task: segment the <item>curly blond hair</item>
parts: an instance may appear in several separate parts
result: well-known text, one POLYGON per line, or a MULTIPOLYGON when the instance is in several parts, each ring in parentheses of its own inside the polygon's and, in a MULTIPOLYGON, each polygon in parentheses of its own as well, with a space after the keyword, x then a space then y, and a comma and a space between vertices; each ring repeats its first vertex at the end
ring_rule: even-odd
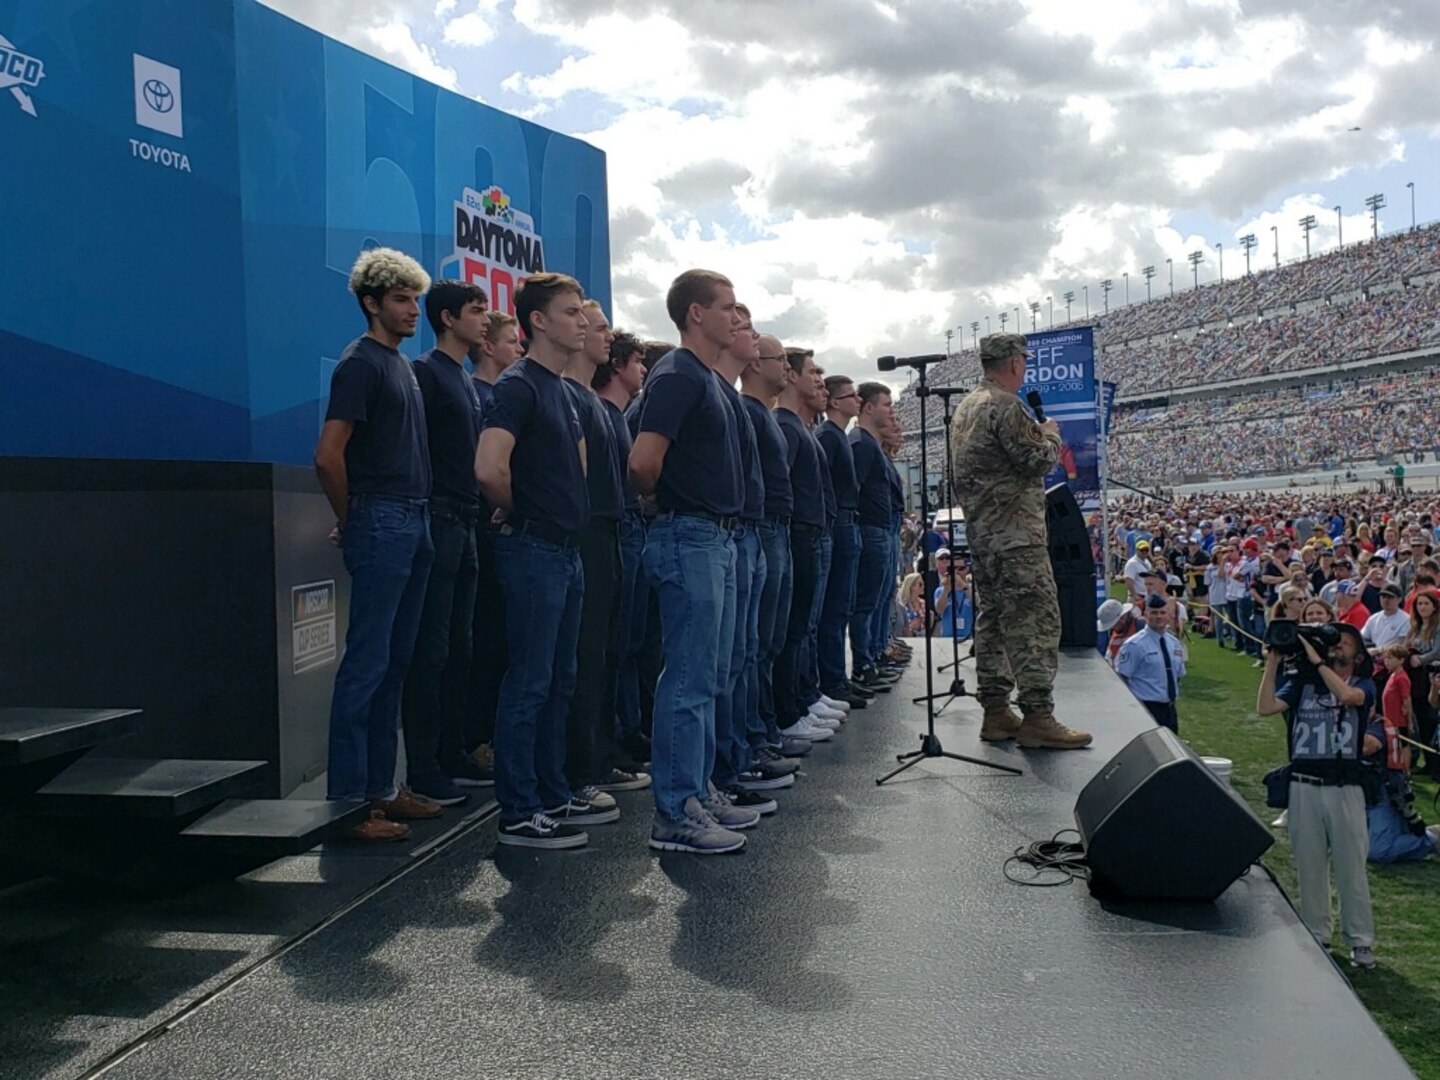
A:
POLYGON ((369 313, 364 304, 365 297, 370 296, 380 302, 388 291, 395 288, 412 289, 422 293, 429 289, 432 279, 417 260, 393 248, 378 247, 362 251, 356 260, 349 277, 349 289, 355 295, 367 317, 369 313))

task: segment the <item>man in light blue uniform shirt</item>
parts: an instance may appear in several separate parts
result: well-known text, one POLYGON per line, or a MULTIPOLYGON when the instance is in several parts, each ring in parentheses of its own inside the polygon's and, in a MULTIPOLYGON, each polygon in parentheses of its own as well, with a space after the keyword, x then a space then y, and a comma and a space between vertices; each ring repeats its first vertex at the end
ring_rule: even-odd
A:
POLYGON ((1168 632, 1169 612, 1164 596, 1152 595, 1147 599, 1145 609, 1145 626, 1122 644, 1117 659, 1116 670, 1129 689, 1160 725, 1178 733, 1178 718, 1176 708, 1179 681, 1186 673, 1184 647, 1174 635, 1168 632))

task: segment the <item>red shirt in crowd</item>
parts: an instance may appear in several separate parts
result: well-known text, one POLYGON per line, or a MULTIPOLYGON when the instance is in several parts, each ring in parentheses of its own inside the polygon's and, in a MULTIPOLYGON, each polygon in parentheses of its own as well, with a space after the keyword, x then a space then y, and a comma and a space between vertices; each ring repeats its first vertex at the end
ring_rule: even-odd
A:
POLYGON ((1347 612, 1337 614, 1337 621, 1354 626, 1358 630, 1362 630, 1371 613, 1365 605, 1357 601, 1347 612))
POLYGON ((1387 768, 1409 774, 1411 767, 1411 757, 1408 746, 1397 737, 1399 733, 1405 731, 1409 725, 1405 713, 1405 705, 1410 699, 1412 683, 1407 672, 1403 667, 1389 673, 1382 694, 1382 722, 1385 736, 1387 768))

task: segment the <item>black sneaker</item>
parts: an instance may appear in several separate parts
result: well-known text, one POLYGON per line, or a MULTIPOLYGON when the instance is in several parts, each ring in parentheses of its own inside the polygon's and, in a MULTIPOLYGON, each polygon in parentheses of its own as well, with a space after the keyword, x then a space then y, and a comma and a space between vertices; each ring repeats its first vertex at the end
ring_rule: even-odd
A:
POLYGON ((812 752, 814 744, 808 740, 794 739, 782 737, 781 745, 776 749, 779 754, 786 758, 797 758, 806 756, 812 752))
POLYGON ((891 693, 892 681, 883 677, 873 669, 867 669, 858 676, 858 680, 861 686, 878 694, 891 693))
POLYGON ((554 808, 547 808, 543 814, 561 824, 576 825, 606 824, 617 821, 620 816, 619 806, 602 807, 586 800, 573 793, 568 802, 554 808))
POLYGON ((846 692, 854 698, 862 700, 867 702, 874 699, 876 694, 863 686, 858 682, 853 679, 847 683, 846 692))
POLYGON ((588 834, 571 826, 563 824, 544 814, 535 814, 531 818, 500 825, 498 831, 498 842, 502 845, 543 849, 562 849, 580 847, 588 844, 588 834))
POLYGON ((447 807, 462 805, 469 801, 469 795, 458 787, 437 768, 430 772, 411 777, 409 786, 412 791, 427 800, 440 806, 447 807))
POLYGON ((651 787, 651 778, 649 774, 642 772, 636 772, 618 768, 612 768, 608 773, 595 783, 595 787, 604 792, 610 792, 642 790, 651 787))
POLYGON ((785 758, 775 750, 765 747, 755 753, 752 758, 751 768, 767 776, 786 775, 791 775, 798 771, 800 767, 799 763, 785 758))
POLYGON ((489 787, 494 785, 494 770, 481 765, 469 756, 457 755, 455 757, 442 761, 441 769, 458 787, 489 787))
POLYGON ((782 773, 767 773, 757 768, 738 774, 735 787, 740 790, 751 791, 773 790, 793 786, 795 781, 793 772, 782 773))
POLYGON ((852 710, 865 708, 874 695, 862 697, 854 692, 851 687, 847 686, 821 692, 827 697, 845 704, 852 710))
POLYGON ((778 810, 778 803, 772 799, 743 787, 731 788, 727 793, 730 802, 734 807, 754 811, 764 815, 772 814, 778 810))

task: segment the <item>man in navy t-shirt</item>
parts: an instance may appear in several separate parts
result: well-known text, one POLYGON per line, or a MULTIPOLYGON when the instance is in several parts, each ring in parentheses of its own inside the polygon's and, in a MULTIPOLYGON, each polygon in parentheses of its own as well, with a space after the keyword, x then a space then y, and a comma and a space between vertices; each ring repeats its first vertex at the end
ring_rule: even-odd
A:
POLYGON ((372 816, 353 831, 357 840, 397 840, 409 835, 405 820, 438 816, 440 807, 396 788, 396 717, 419 626, 433 552, 426 520, 431 474, 422 395, 411 365, 399 351, 400 342, 414 334, 419 318, 418 298, 431 281, 416 261, 394 249, 378 248, 361 253, 348 281, 368 321, 367 333, 347 346, 332 377, 327 415, 314 456, 319 480, 337 517, 332 539, 340 544, 352 580, 345 652, 338 667, 331 704, 327 786, 329 799, 372 802, 372 816))
POLYGON ((862 546, 857 574, 856 597, 850 629, 854 671, 859 684, 877 690, 887 684, 875 667, 887 641, 877 639, 877 612, 892 590, 897 570, 892 556, 893 514, 891 491, 891 469, 881 444, 892 409, 889 387, 877 382, 866 382, 858 388, 861 406, 855 429, 850 434, 859 493, 858 509, 862 546))
POLYGON ((622 751, 637 763, 651 760, 650 737, 642 730, 640 660, 645 641, 650 591, 641 566, 647 522, 628 472, 628 460, 634 439, 625 412, 640 390, 646 374, 643 343, 631 333, 619 332, 611 340, 607 362, 596 369, 592 384, 604 406, 622 468, 623 513, 619 530, 620 572, 616 635, 612 645, 615 670, 615 731, 622 751))
MULTIPOLYGON (((508 663, 504 598, 496 568, 495 544, 500 524, 493 519, 494 511, 482 494, 475 532, 478 570, 473 625, 472 657, 469 681, 470 700, 465 712, 464 747, 481 772, 468 771, 479 780, 493 782, 493 732, 500 684, 508 663)), ((472 382, 484 417, 492 398, 495 383, 523 354, 515 318, 508 313, 490 310, 484 340, 470 354, 474 372, 472 382)))
POLYGON ((831 563, 818 631, 819 675, 822 692, 835 701, 863 704, 863 700, 853 697, 849 685, 845 652, 846 633, 854 609, 857 572, 861 548, 861 534, 858 519, 858 488, 853 451, 846 430, 859 413, 860 401, 854 382, 847 377, 836 375, 825 378, 826 415, 816 434, 826 455, 836 500, 837 516, 831 531, 832 547, 831 563))
POLYGON ((731 533, 745 505, 737 422, 713 369, 741 326, 731 283, 717 272, 694 270, 680 274, 667 293, 667 310, 681 334, 681 346, 662 358, 647 376, 639 426, 628 466, 639 495, 656 498, 659 512, 649 530, 644 555, 645 570, 658 594, 664 666, 655 690, 652 761, 656 811, 650 842, 653 848, 705 854, 739 850, 746 838, 723 823, 749 828, 758 822, 760 814, 737 809, 710 787, 707 748, 713 743, 722 671, 722 644, 730 644, 735 616, 735 551, 731 533))
POLYGON ((505 597, 509 661, 499 692, 494 748, 496 796, 500 806, 499 843, 547 850, 583 846, 589 836, 575 826, 616 820, 618 809, 595 806, 572 794, 564 769, 567 717, 574 686, 584 582, 578 548, 589 517, 582 420, 561 378, 570 357, 583 348, 588 327, 580 284, 564 274, 541 273, 527 278, 515 294, 517 317, 529 343, 529 353, 496 381, 476 457, 476 476, 501 525, 495 544, 497 571, 505 597))
POLYGON ((487 326, 488 299, 478 285, 452 280, 435 281, 425 299, 426 317, 436 335, 437 346, 413 365, 424 403, 433 485, 430 503, 430 533, 436 557, 431 569, 414 656, 402 701, 408 780, 413 791, 443 806, 462 804, 469 797, 456 783, 474 786, 487 778, 463 751, 464 685, 471 654, 473 613, 478 572, 474 529, 479 510, 479 492, 474 473, 474 460, 481 424, 481 407, 472 380, 463 365, 466 355, 483 340, 487 326))

